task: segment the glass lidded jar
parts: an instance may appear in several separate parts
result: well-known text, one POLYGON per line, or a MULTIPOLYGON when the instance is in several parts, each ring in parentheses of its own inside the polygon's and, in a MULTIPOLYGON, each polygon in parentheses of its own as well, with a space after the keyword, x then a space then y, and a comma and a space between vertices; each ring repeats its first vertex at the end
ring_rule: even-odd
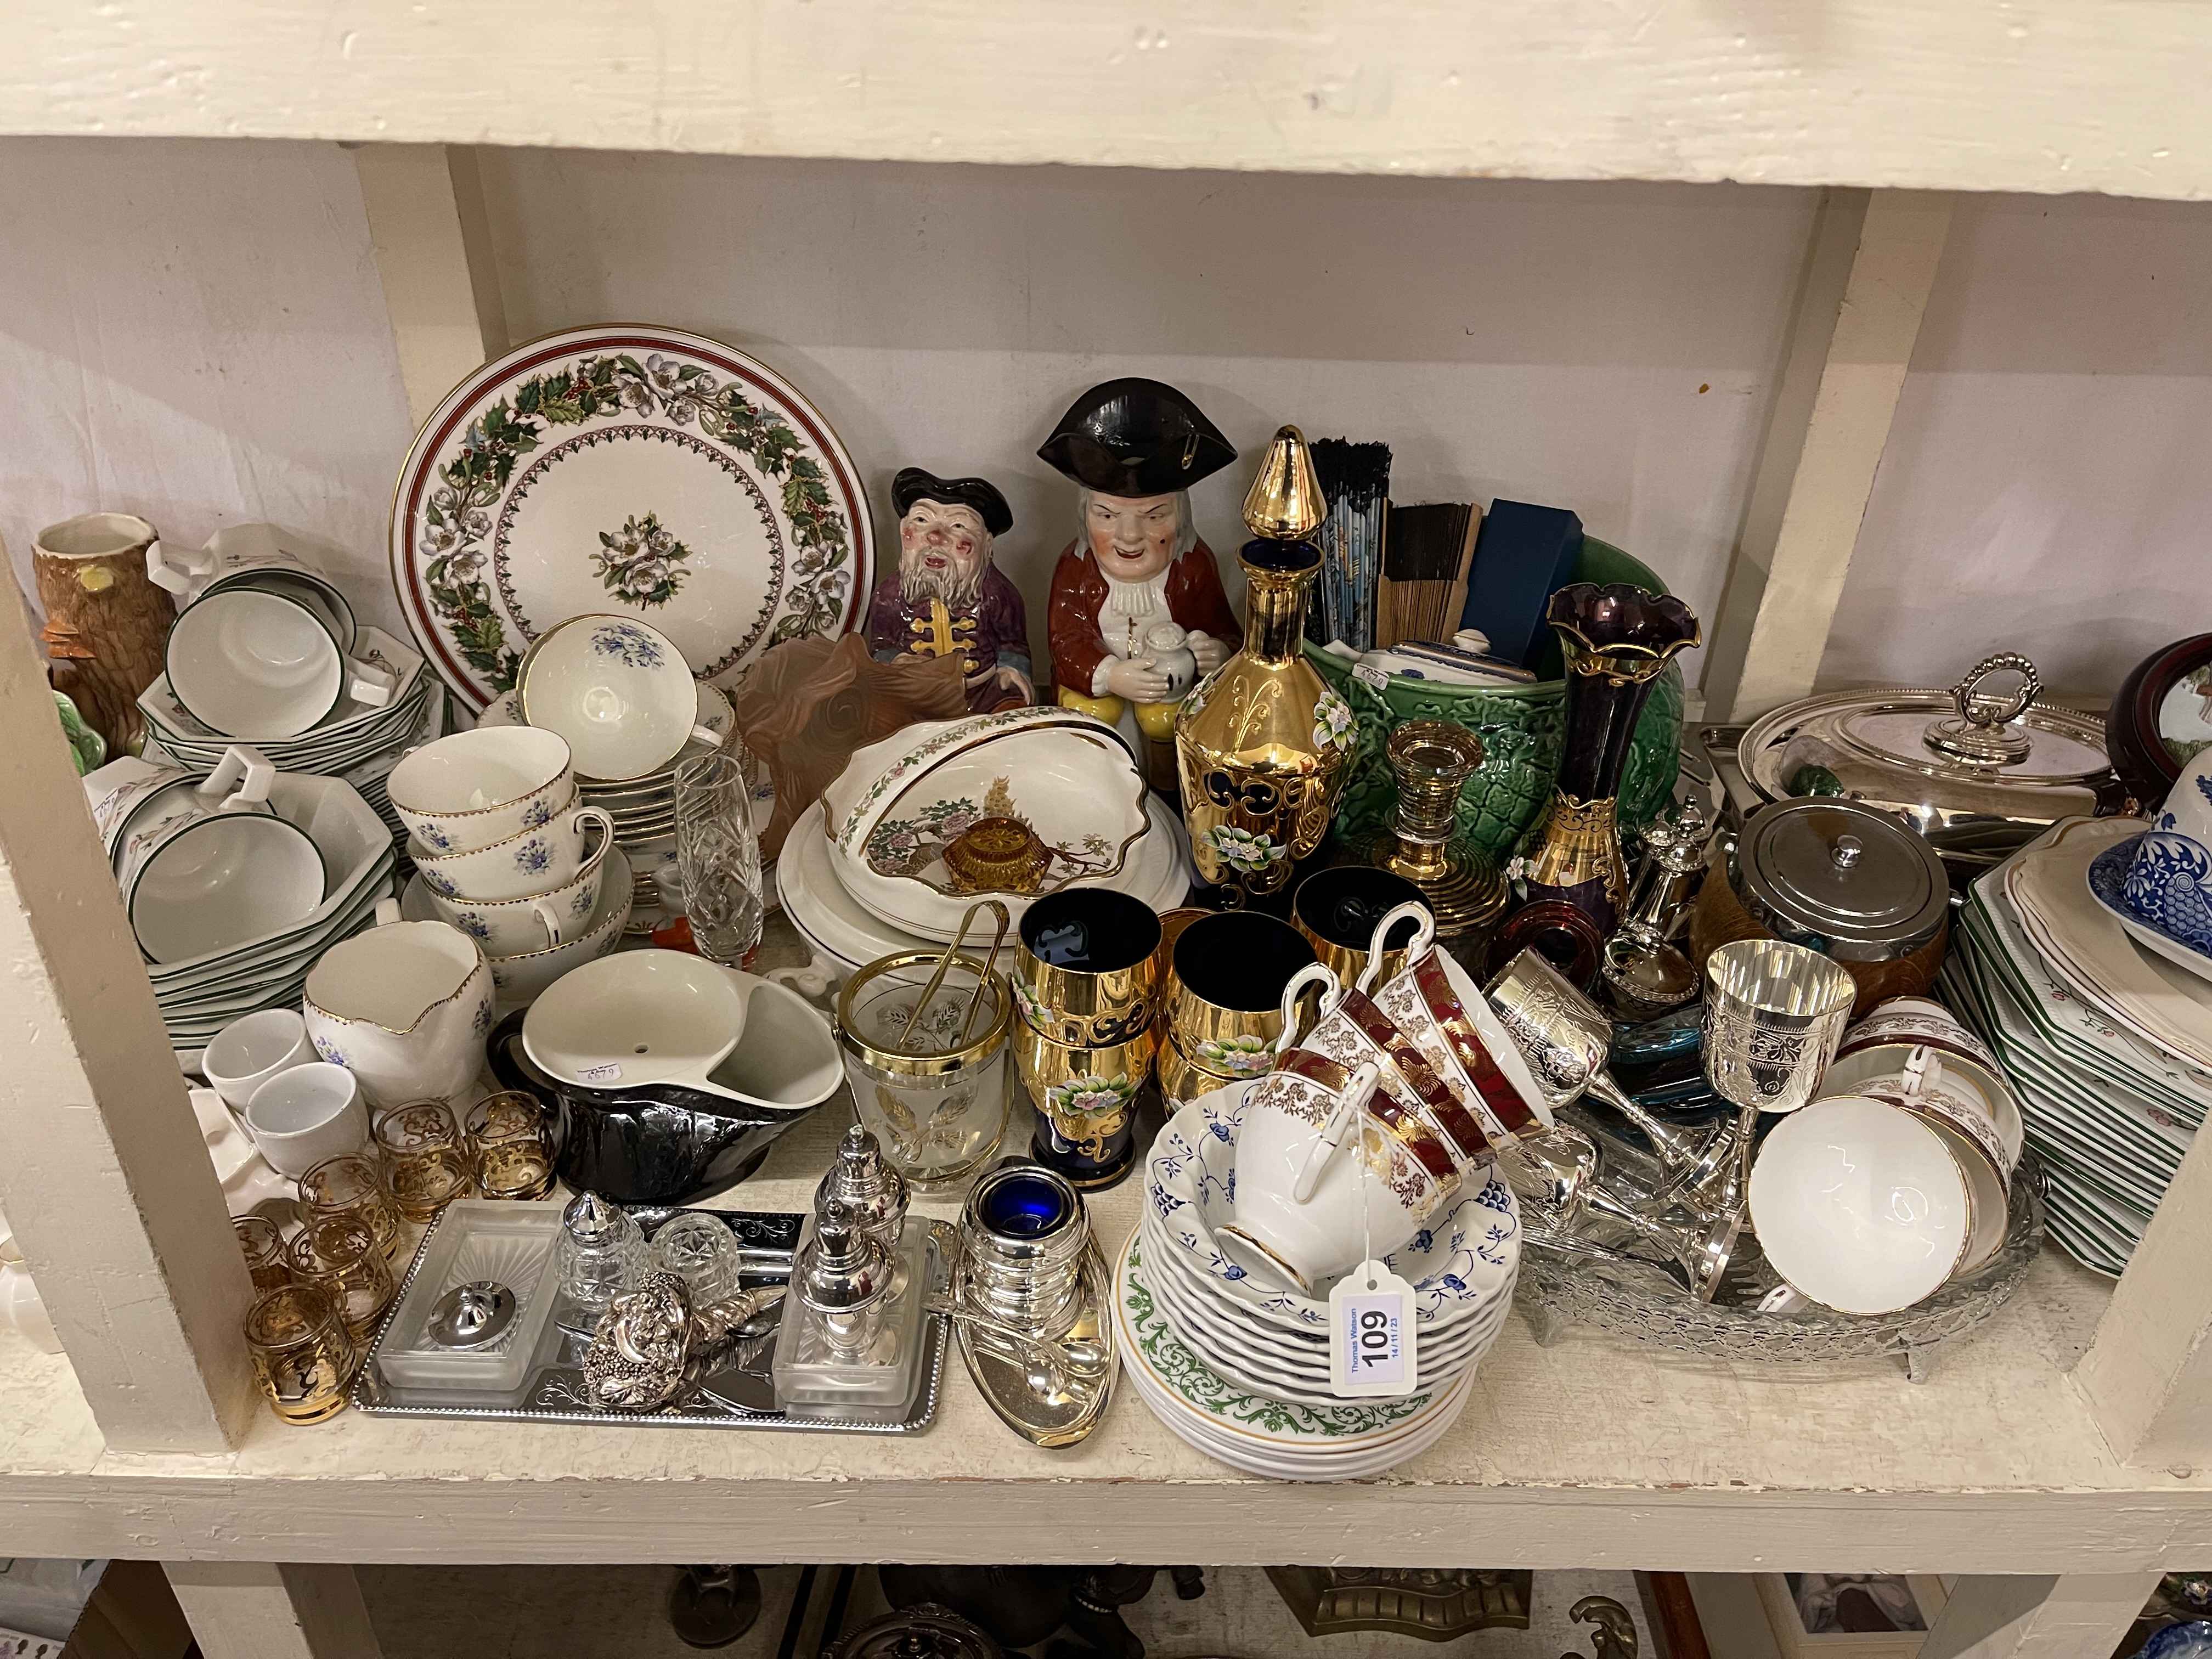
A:
POLYGON ((848 981, 838 1004, 837 1030, 859 1120, 877 1138, 884 1157, 916 1191, 939 1190, 975 1175, 994 1154, 1003 1135, 1012 1094, 1012 1073, 1008 1058, 1012 1001, 1006 977, 965 955, 953 954, 933 992, 930 988, 944 951, 898 952, 870 963, 848 981))

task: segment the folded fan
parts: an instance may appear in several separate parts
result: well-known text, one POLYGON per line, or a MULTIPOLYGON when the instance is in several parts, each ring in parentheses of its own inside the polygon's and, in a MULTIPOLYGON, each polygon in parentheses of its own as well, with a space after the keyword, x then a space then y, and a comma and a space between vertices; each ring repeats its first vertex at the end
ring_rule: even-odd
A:
POLYGON ((1404 506, 1391 501, 1388 506, 1374 645, 1385 647, 1409 641, 1446 641, 1458 626, 1481 514, 1474 504, 1445 502, 1404 506))

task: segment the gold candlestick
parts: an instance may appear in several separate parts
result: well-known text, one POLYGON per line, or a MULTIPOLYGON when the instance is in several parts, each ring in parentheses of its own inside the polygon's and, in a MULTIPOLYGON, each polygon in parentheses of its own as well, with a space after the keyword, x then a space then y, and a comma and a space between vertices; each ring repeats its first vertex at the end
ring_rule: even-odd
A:
POLYGON ((1385 751, 1400 787, 1394 827, 1369 838, 1363 849, 1364 860, 1414 883, 1434 915, 1437 937, 1455 938, 1493 925, 1506 907, 1509 895, 1501 873, 1480 851, 1454 840, 1461 789, 1483 763, 1485 751, 1478 736, 1463 727, 1443 720, 1416 720, 1400 726, 1389 738, 1385 751))

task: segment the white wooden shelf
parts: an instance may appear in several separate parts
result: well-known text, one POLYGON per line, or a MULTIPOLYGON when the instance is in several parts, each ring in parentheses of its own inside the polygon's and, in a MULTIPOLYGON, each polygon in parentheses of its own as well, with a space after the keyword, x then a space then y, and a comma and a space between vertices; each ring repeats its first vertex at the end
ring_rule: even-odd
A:
POLYGON ((100 6, 21 0, 0 13, 0 132, 334 138, 917 160, 1602 179, 1711 180, 2202 197, 2212 193, 2212 106, 2201 96, 2212 10, 2169 1, 1871 0, 1726 7, 1565 0, 1533 7, 1501 0, 1235 0, 1146 9, 1119 0, 654 0, 615 7, 579 0, 363 0, 336 8, 304 0, 118 0, 100 6))
MULTIPOLYGON (((295 1430, 260 1412, 238 1450, 216 1456, 109 1455, 64 1361, 0 1346, 0 1552, 327 1561, 1029 1560, 1173 1559, 1224 1565, 1333 1561, 1735 1571, 1795 1568, 1973 1572, 2132 1571, 2212 1560, 2212 1475, 2124 1468, 2109 1455, 2068 1376, 2108 1297, 2104 1284, 2049 1254, 2011 1305, 1916 1386, 1887 1362, 1827 1370, 1817 1381, 1763 1369, 1674 1362, 1593 1335, 1540 1349, 1517 1316, 1482 1367, 1468 1413, 1436 1449, 1376 1483, 1296 1486, 1245 1478, 1182 1445, 1125 1389, 1092 1440, 1065 1454, 1031 1449, 996 1423, 953 1357, 938 1423, 922 1437, 887 1437, 410 1420, 346 1413, 323 1426, 295 1430)), ((842 1125, 825 1112, 778 1146, 768 1169, 724 1201, 751 1207, 801 1207, 842 1125)), ((1133 1181, 1093 1202, 1102 1233, 1118 1241, 1133 1227, 1142 1190, 1133 1181)))

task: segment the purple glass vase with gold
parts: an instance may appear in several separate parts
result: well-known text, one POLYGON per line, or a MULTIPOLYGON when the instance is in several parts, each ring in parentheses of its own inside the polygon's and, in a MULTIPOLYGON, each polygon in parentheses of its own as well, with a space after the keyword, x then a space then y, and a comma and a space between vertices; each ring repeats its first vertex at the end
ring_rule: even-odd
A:
POLYGON ((1528 902, 1562 901, 1582 909, 1609 936, 1626 896, 1627 878, 1617 819, 1619 790, 1638 720, 1655 684, 1671 659, 1702 641, 1700 620, 1682 600, 1625 583, 1575 583, 1553 592, 1546 617, 1560 638, 1567 671, 1562 761, 1546 818, 1523 854, 1522 878, 1528 902))

